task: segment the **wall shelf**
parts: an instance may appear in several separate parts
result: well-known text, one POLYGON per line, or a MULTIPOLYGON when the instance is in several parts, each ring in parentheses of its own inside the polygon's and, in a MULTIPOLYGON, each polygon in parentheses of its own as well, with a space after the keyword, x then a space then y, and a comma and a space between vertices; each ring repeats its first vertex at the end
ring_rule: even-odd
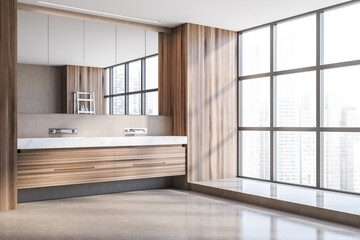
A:
POLYGON ((95 107, 95 93, 93 92, 82 92, 76 91, 78 92, 74 92, 74 114, 96 114, 95 107), (83 98, 86 97, 88 98, 83 98), (84 103, 86 104, 81 104, 84 103))

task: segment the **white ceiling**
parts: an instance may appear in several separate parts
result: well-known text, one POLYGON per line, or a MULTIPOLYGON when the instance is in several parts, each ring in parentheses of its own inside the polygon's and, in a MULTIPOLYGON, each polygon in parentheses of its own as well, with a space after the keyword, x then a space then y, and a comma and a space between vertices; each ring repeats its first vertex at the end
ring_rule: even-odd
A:
MULTIPOLYGON (((160 26, 173 27, 187 22, 237 31, 260 25, 322 8, 344 2, 348 2, 350 0, 41 0, 47 2, 109 13, 164 22, 160 26)), ((19 2, 51 7, 38 3, 38 0, 18 0, 19 2)), ((55 8, 63 9, 60 6, 55 8)))

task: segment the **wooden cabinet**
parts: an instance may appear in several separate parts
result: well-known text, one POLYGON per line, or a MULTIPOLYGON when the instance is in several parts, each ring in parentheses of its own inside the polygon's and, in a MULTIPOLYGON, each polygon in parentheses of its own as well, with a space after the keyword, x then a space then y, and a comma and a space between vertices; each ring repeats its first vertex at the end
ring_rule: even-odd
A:
POLYGON ((23 150, 18 156, 18 189, 38 187, 64 185, 85 183, 111 181, 114 179, 114 155, 112 149, 67 149, 65 150, 23 150))
POLYGON ((185 175, 185 148, 181 146, 161 146, 157 147, 134 147, 112 148, 63 149, 45 150, 23 150, 18 155, 18 189, 77 184, 133 179, 169 176, 185 175))
POLYGON ((165 146, 163 147, 147 147, 125 148, 120 148, 115 150, 115 180, 133 179, 142 178, 159 177, 166 176, 185 175, 185 148, 180 146, 165 146))

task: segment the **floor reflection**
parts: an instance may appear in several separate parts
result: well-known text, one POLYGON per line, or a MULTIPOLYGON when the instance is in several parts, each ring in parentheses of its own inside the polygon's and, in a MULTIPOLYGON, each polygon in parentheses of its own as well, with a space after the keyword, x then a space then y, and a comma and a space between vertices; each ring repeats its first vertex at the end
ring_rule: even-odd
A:
POLYGON ((20 204, 18 210, 5 212, 0 212, 0 239, 14 240, 25 239, 118 239, 154 239, 158 240, 167 239, 201 240, 218 239, 257 240, 351 240, 360 239, 360 230, 357 229, 293 215, 219 198, 192 192, 167 189, 162 189, 93 196, 86 197, 20 204))
POLYGON ((360 196, 356 195, 339 193, 335 192, 319 190, 310 188, 293 186, 289 185, 273 183, 256 180, 237 178, 232 179, 226 179, 216 180, 197 182, 197 184, 209 186, 218 188, 250 194, 258 196, 277 199, 279 200, 292 202, 317 207, 324 208, 337 211, 360 215, 360 196))
POLYGON ((264 210, 243 209, 238 212, 240 226, 239 231, 240 235, 239 239, 261 239, 284 240, 341 240, 360 240, 360 231, 356 229, 334 224, 330 224, 312 219, 299 217, 294 215, 276 215, 275 212, 264 210))

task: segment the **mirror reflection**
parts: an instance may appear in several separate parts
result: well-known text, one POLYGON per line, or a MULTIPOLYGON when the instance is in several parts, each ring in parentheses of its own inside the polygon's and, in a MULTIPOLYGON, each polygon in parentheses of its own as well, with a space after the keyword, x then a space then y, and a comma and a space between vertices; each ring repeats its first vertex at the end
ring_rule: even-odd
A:
POLYGON ((23 11, 18 11, 18 113, 51 114, 57 113, 78 114, 150 115, 158 115, 158 33, 151 31, 63 17, 23 11))

